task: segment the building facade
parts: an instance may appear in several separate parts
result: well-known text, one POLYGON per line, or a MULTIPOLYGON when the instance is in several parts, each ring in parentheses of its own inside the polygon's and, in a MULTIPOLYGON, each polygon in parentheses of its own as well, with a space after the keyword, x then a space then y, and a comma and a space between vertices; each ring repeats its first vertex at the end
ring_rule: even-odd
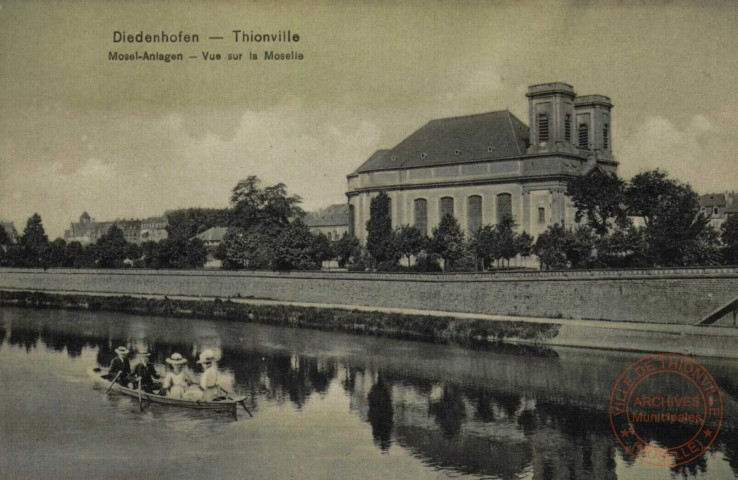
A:
POLYGON ((123 231, 126 241, 133 243, 139 244, 145 241, 158 241, 167 237, 167 233, 166 228, 168 224, 166 217, 151 217, 145 220, 129 219, 125 219, 112 221, 98 222, 85 211, 80 217, 78 222, 71 223, 70 229, 66 230, 63 238, 68 242, 76 241, 85 244, 96 243, 114 224, 123 231))
POLYGON ((485 224, 498 224, 505 216, 513 216, 520 232, 525 231, 535 237, 554 224, 573 225, 575 210, 565 194, 567 182, 596 168, 615 173, 619 164, 612 155, 611 122, 612 103, 609 98, 601 95, 577 96, 572 86, 559 82, 531 86, 528 90, 529 126, 506 110, 431 121, 391 149, 377 151, 348 177, 349 230, 364 243, 371 198, 383 191, 390 196, 393 228, 405 224, 414 226, 428 235, 446 213, 454 215, 467 235, 485 224))
POLYGON ((719 230, 723 224, 729 217, 738 213, 738 195, 734 192, 727 192, 723 193, 713 193, 702 195, 699 200, 702 213, 710 218, 710 224, 715 228, 719 230))
POLYGON ((317 234, 322 233, 331 241, 339 240, 345 233, 349 231, 349 206, 345 204, 336 204, 307 214, 304 219, 305 224, 309 227, 311 233, 317 234))

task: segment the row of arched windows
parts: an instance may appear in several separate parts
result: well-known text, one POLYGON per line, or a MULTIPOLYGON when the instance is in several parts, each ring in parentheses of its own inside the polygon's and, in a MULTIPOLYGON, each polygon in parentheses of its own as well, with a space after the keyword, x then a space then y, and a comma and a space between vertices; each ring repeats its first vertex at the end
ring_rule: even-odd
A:
MULTIPOLYGON (((481 196, 477 195, 467 196, 467 232, 474 232, 483 225, 483 200, 481 196)), ((414 199, 414 220, 413 225, 424 234, 429 234, 428 229, 428 213, 427 200, 423 198, 414 199)), ((512 196, 508 193, 502 193, 496 196, 497 224, 507 217, 512 217, 512 196)), ((439 219, 447 215, 455 216, 454 207, 454 197, 442 197, 439 201, 439 219)))

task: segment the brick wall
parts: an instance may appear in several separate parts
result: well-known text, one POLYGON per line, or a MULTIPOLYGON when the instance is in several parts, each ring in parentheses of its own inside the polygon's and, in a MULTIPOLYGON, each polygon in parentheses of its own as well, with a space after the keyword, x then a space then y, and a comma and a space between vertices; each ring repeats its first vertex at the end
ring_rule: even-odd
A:
POLYGON ((662 269, 508 273, 504 274, 476 274, 428 275, 310 272, 298 273, 200 271, 94 270, 59 270, 0 269, 0 288, 116 293, 233 297, 238 296, 302 302, 325 303, 543 317, 693 324, 706 314, 738 296, 738 268, 699 268, 695 269, 662 269))

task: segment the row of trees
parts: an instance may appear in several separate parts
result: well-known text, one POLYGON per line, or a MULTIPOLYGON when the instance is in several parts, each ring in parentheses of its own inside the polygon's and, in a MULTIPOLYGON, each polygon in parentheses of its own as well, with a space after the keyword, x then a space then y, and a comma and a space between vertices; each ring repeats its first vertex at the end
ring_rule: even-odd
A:
POLYGON ((45 232, 41 217, 35 213, 28 221, 17 245, 12 245, 7 237, 0 237, 0 265, 12 267, 51 268, 116 268, 129 267, 152 268, 198 268, 203 266, 208 256, 203 242, 198 239, 171 238, 156 242, 145 242, 141 245, 127 242, 123 231, 114 225, 94 244, 84 245, 76 241, 67 243, 64 239, 58 238, 50 242, 45 232))
POLYGON ((640 173, 627 182, 612 174, 596 169, 587 175, 575 178, 568 184, 567 193, 577 210, 577 228, 568 230, 559 225, 552 226, 538 238, 534 250, 539 257, 544 268, 643 267, 668 266, 699 266, 738 263, 738 218, 730 217, 719 231, 710 225, 710 216, 701 211, 698 196, 689 185, 669 178, 667 172, 656 170, 640 173))
POLYGON ((698 196, 690 186, 668 177, 667 172, 656 170, 640 173, 627 182, 610 173, 596 169, 586 175, 575 178, 568 184, 567 193, 577 210, 574 229, 552 224, 534 243, 532 237, 525 232, 517 233, 514 218, 506 218, 498 225, 484 225, 466 239, 454 217, 446 215, 428 239, 412 226, 402 226, 393 231, 391 225, 389 197, 383 193, 372 199, 367 227, 367 251, 371 265, 380 270, 396 270, 399 258, 407 258, 409 267, 411 256, 418 259, 417 268, 422 270, 435 258, 443 259, 446 270, 473 270, 486 269, 517 256, 525 257, 535 253, 544 269, 583 268, 609 268, 676 266, 705 266, 723 264, 738 264, 738 216, 730 216, 719 231, 710 225, 710 216, 701 211, 698 196))
POLYGON ((347 234, 332 243, 323 234, 313 235, 302 220, 301 197, 288 194, 284 183, 262 188, 257 177, 251 176, 237 184, 232 191, 229 209, 188 209, 169 212, 169 239, 139 245, 128 243, 120 229, 114 225, 93 246, 57 239, 49 243, 39 215, 34 214, 28 221, 18 245, 11 245, 4 231, 0 232, 0 265, 24 267, 91 267, 198 268, 204 265, 208 253, 202 242, 193 236, 211 227, 227 225, 228 230, 222 243, 214 253, 226 269, 267 269, 274 270, 319 269, 324 261, 336 260, 340 266, 355 270, 370 268, 387 271, 405 268, 423 271, 440 271, 440 260, 448 271, 469 271, 509 265, 510 259, 536 254, 546 269, 609 267, 672 266, 738 264, 738 216, 730 217, 719 231, 710 226, 710 217, 701 212, 697 195, 690 186, 669 178, 665 172, 658 170, 641 173, 628 182, 596 168, 587 175, 575 178, 569 183, 567 194, 577 209, 575 229, 554 224, 534 241, 526 232, 518 233, 514 219, 510 216, 497 225, 484 225, 466 238, 454 216, 446 215, 428 236, 408 224, 392 229, 389 197, 382 192, 371 200, 366 247, 362 251, 357 238, 347 234), (642 219, 640 225, 634 224, 633 218, 642 219), (406 260, 407 267, 400 267, 401 260, 406 260))
POLYGON ((393 230, 391 224, 389 197, 383 192, 372 199, 370 206, 370 219, 367 223, 367 239, 366 248, 369 264, 379 270, 396 270, 400 268, 398 264, 400 259, 407 259, 407 269, 411 269, 411 258, 416 257, 415 270, 428 271, 440 270, 439 260, 443 260, 444 268, 448 271, 478 270, 491 268, 495 262, 499 265, 519 255, 528 257, 532 252, 532 237, 524 232, 519 234, 516 230, 517 225, 512 217, 507 217, 498 225, 485 225, 466 238, 457 220, 452 215, 445 215, 429 238, 413 226, 403 225, 393 230))

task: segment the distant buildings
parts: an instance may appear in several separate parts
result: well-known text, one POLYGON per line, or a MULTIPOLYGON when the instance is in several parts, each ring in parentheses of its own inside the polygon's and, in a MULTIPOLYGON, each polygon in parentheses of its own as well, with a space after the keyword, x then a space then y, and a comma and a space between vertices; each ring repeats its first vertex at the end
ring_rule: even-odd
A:
POLYGON ((71 223, 70 229, 65 231, 64 238, 67 242, 77 241, 83 244, 96 243, 114 224, 122 230, 127 241, 131 243, 139 244, 145 241, 157 241, 167 238, 167 233, 166 228, 168 224, 166 217, 152 217, 142 220, 132 219, 98 222, 85 211, 80 217, 78 222, 71 223))
POLYGON ((140 231, 141 242, 152 241, 156 242, 168 238, 168 233, 166 229, 168 225, 168 220, 166 216, 160 216, 156 217, 150 217, 141 221, 141 233, 140 231))
POLYGON ((315 234, 322 233, 330 240, 334 241, 340 239, 343 234, 349 231, 349 205, 345 204, 335 204, 314 212, 308 213, 304 219, 305 224, 309 227, 311 232, 315 234))
POLYGON ((11 243, 18 243, 19 238, 19 234, 14 226, 13 222, 0 222, 0 226, 4 229, 11 243))
POLYGON ((431 121, 391 149, 379 150, 348 176, 349 230, 364 243, 371 198, 383 190, 391 198, 391 215, 393 228, 408 223, 428 235, 446 213, 454 216, 468 235, 483 225, 496 224, 509 215, 514 218, 520 231, 525 231, 535 237, 555 223, 567 226, 574 225, 575 208, 565 193, 567 182, 596 168, 615 173, 619 164, 612 155, 611 122, 612 103, 608 97, 600 95, 578 96, 571 85, 557 82, 530 86, 527 95, 529 102, 529 125, 524 123, 507 110, 431 121))
POLYGON ((710 217, 710 224, 715 228, 719 229, 728 217, 738 213, 738 195, 734 192, 726 192, 724 193, 714 193, 702 195, 699 201, 702 213, 710 217))

